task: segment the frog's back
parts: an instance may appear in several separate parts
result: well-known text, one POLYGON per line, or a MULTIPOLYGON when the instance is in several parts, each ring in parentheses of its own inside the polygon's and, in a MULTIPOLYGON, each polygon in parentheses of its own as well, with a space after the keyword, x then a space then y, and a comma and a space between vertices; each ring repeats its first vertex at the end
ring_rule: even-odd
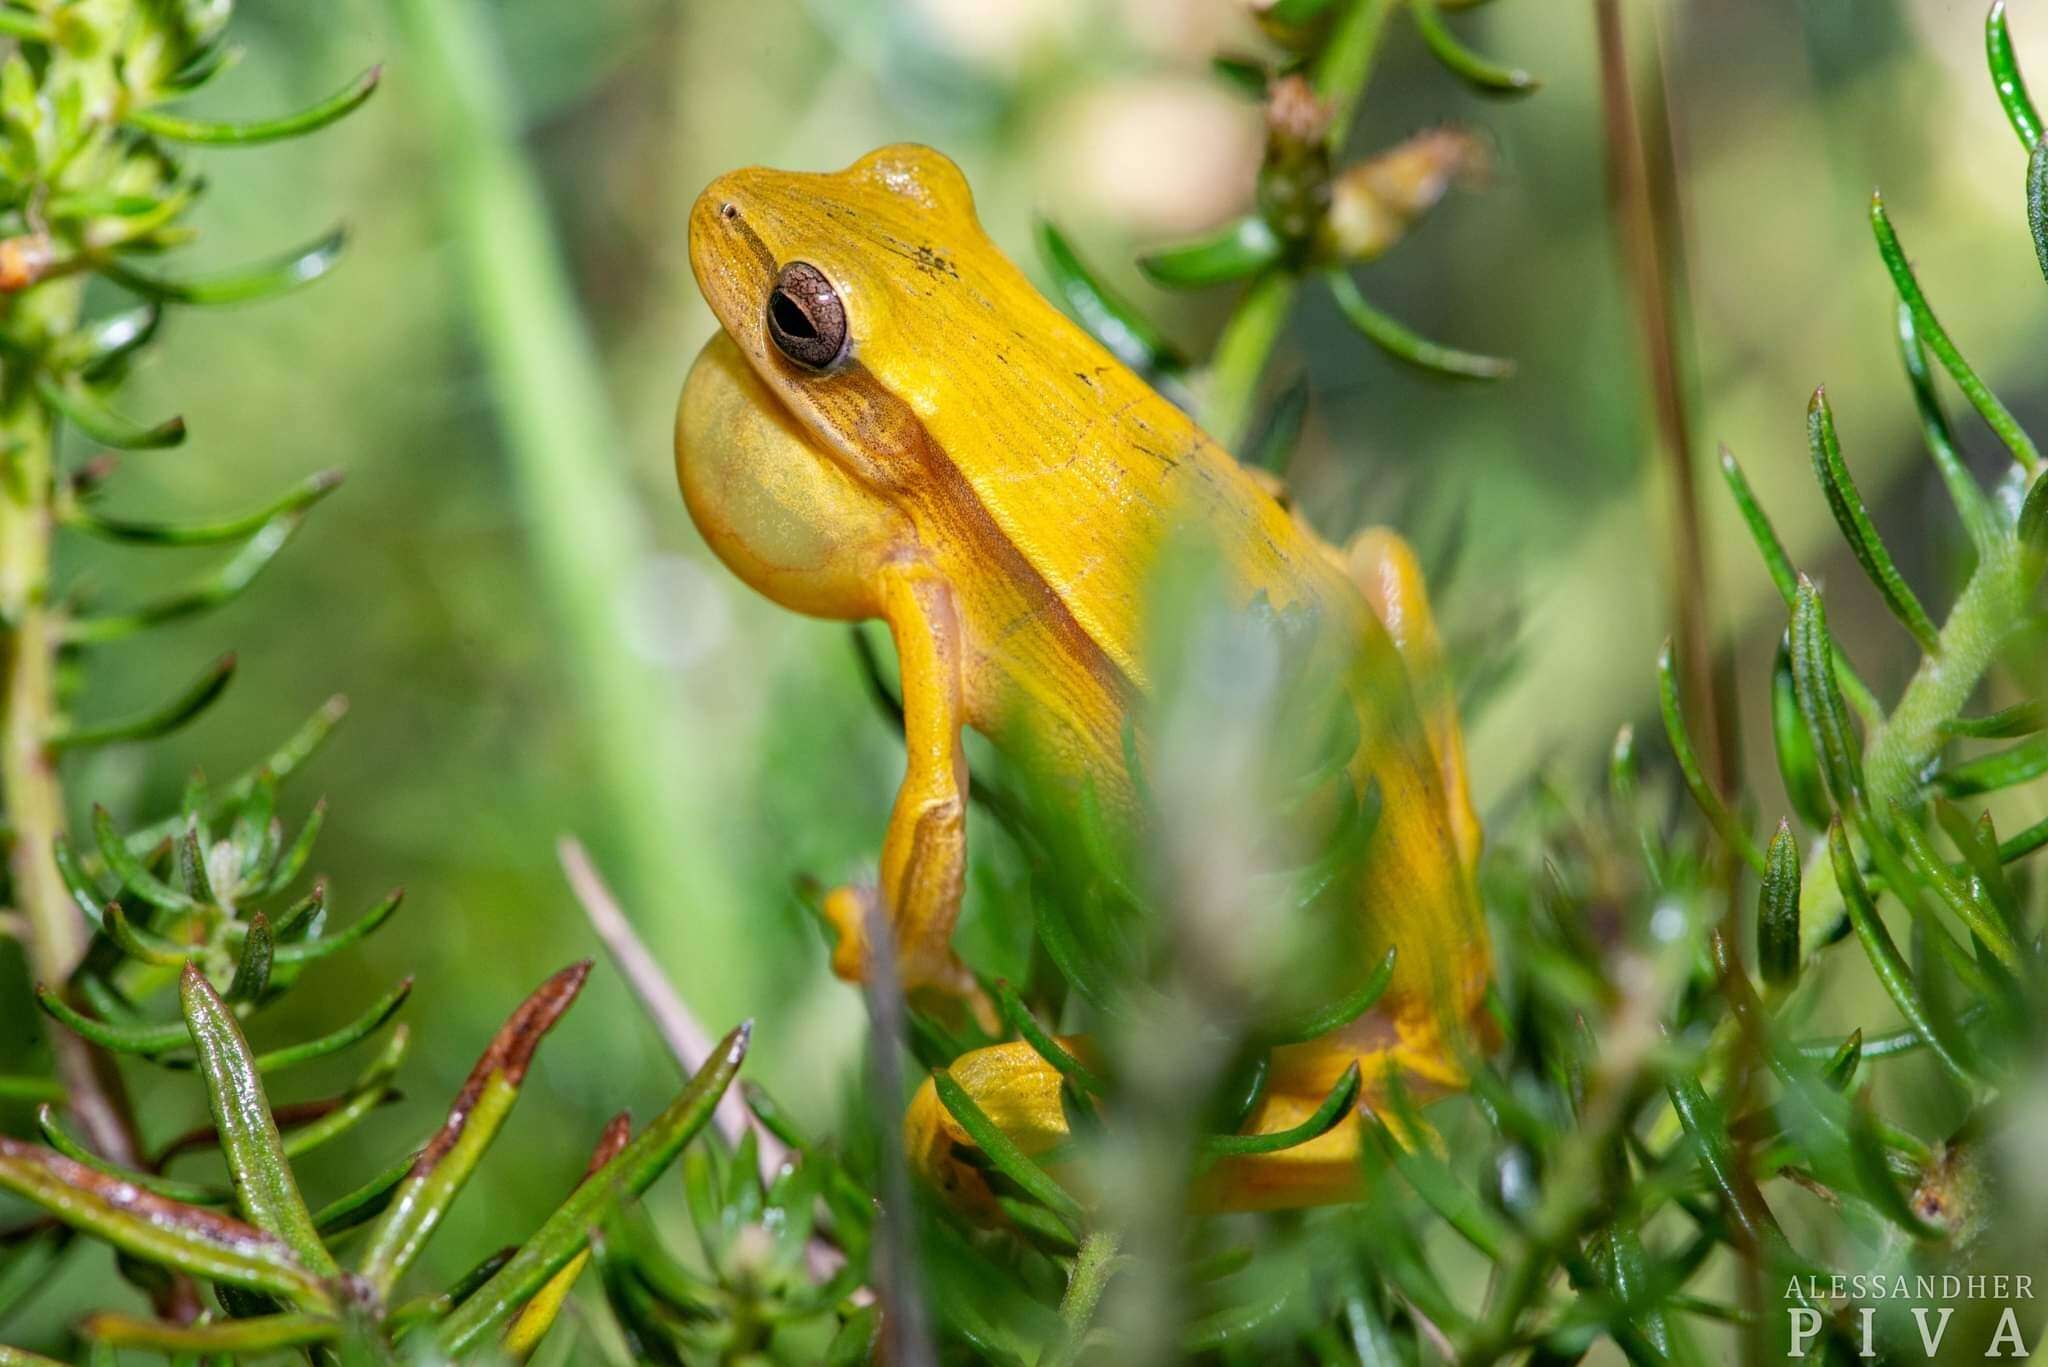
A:
POLYGON ((928 243, 906 243, 903 255, 916 264, 896 286, 910 296, 893 308, 931 320, 912 345, 871 363, 890 392, 911 397, 920 423, 949 468, 929 498, 926 541, 972 598, 976 587, 1025 585, 1021 593, 986 593, 968 606, 975 643, 1014 691, 1058 713, 1114 711, 1107 727, 1070 716, 1114 751, 1122 721, 1115 694, 1146 687, 1140 644, 1146 576, 1176 527, 1193 527, 1221 560, 1239 605, 1262 596, 1277 610, 1307 604, 1355 629, 1364 610, 1323 546, 1196 424, 1051 305, 985 238, 955 257, 928 243), (1043 697, 1050 651, 1102 684, 1100 700, 1043 697), (972 519, 986 535, 956 536, 961 498, 975 503, 972 519))

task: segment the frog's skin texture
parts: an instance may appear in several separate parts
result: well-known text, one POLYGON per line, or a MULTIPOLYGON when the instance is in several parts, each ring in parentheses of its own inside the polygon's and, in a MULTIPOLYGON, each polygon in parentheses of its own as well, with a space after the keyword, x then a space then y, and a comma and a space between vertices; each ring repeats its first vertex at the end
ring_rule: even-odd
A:
MULTIPOLYGON (((879 889, 840 888, 826 902, 839 937, 834 970, 856 980, 866 972, 865 924, 875 898, 893 931, 899 979, 907 991, 973 996, 973 982, 949 946, 967 868, 965 726, 1074 791, 1089 782, 1106 808, 1130 814, 1134 798, 1122 744, 1128 718, 1149 687, 1139 650, 1145 573, 1167 538, 1191 523, 1221 555, 1231 607, 1304 611, 1349 648, 1348 691, 1365 737, 1348 765, 1357 791, 1377 782, 1384 812, 1370 840, 1356 902, 1364 967, 1398 947, 1392 983, 1372 1012, 1327 1037, 1276 1051, 1271 1082, 1247 1132, 1279 1130, 1305 1119, 1353 1060, 1362 1062, 1368 1098, 1382 1094, 1390 1067, 1417 1097, 1461 1086, 1492 963, 1472 878, 1480 837, 1438 642, 1413 556, 1393 533, 1368 530, 1342 552, 1322 541, 1191 421, 1042 298, 982 232, 960 170, 933 149, 897 144, 828 175, 746 168, 717 179, 694 204, 689 227, 692 269, 720 325, 686 381, 675 431, 678 475, 690 516, 735 574, 778 603, 816 617, 886 621, 899 656, 909 760, 882 847, 879 889), (812 298, 825 283, 824 311, 799 319, 781 290, 812 298)), ((1356 1117, 1317 1141, 1279 1154, 1234 1160, 1205 1176, 1201 1199, 1219 1208, 1294 1206, 1340 1198, 1356 1190, 1356 1117)), ((970 1053, 952 1072, 1030 1153, 1064 1137, 1056 1074, 1021 1042, 970 1053)), ((986 1187, 954 1154, 969 1143, 926 1085, 907 1120, 912 1163, 962 1201, 986 1200, 986 1187)))

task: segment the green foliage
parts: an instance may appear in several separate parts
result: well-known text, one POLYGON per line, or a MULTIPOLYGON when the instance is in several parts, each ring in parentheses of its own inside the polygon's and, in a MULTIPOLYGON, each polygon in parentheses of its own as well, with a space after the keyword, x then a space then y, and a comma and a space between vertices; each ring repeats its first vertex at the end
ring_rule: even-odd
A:
MULTIPOLYGON (((1369 302, 1349 271, 1388 252, 1460 179, 1471 179, 1485 164, 1484 148, 1470 135, 1456 128, 1431 129, 1377 155, 1342 167, 1336 161, 1352 131, 1352 117, 1396 6, 1391 0, 1358 0, 1354 3, 1263 7, 1260 22, 1284 50, 1280 59, 1220 58, 1217 74, 1265 102, 1267 141, 1256 210, 1194 240, 1157 249, 1140 257, 1139 267, 1153 282, 1178 290, 1247 283, 1209 365, 1199 416, 1214 436, 1258 466, 1283 469, 1289 444, 1270 442, 1273 432, 1299 428, 1298 414, 1282 424, 1267 416, 1263 440, 1249 442, 1261 379, 1300 286, 1319 281, 1361 338, 1420 370, 1451 378, 1497 380, 1513 373, 1513 362, 1431 342, 1369 302)), ((1186 365, 1161 331, 1100 283, 1055 226, 1041 222, 1038 245, 1059 294, 1096 338, 1140 373, 1176 381, 1186 365)), ((1495 64, 1474 54, 1452 35, 1435 3, 1410 0, 1411 15, 1432 52, 1449 72, 1493 93, 1527 94, 1539 84, 1528 72, 1495 64)), ((1276 414, 1302 401, 1291 385, 1275 403, 1276 414)), ((1176 383, 1166 391, 1185 403, 1176 383)))
MULTIPOLYGON (((0 1234, 0 1316, 75 1242, 105 1244, 154 1314, 105 1309, 78 1326, 84 1362, 130 1349, 180 1361, 519 1361, 543 1347, 584 1271, 581 1313, 555 1331, 576 1361, 1111 1361, 1572 1362, 1604 1340, 1636 1364, 1777 1356, 1789 1308, 1820 1311, 1819 1357, 1858 1358, 1865 1304, 1809 1290, 1837 1272, 1968 1270, 2034 1233, 2022 1197, 1996 1210, 2002 1135, 2030 1101, 2048 997, 2027 858, 2048 842, 2048 821, 2001 839, 1990 803, 2048 772, 2040 701, 2023 685, 2048 532, 2035 445, 1934 318, 1881 200, 1870 219, 1899 303, 1892 325, 1929 449, 1976 561, 1946 614, 1907 583, 1920 558, 1886 546, 1822 393, 1807 428, 1820 499, 1921 663, 1894 696, 1851 669, 1817 567, 1794 560, 1732 455, 1722 473, 1786 611, 1768 694, 1772 746, 1791 811, 1762 840, 1756 799, 1721 791, 1695 751, 1670 652, 1657 665, 1661 718, 1693 816, 1672 820, 1624 731, 1602 795, 1536 782, 1495 830, 1483 880, 1501 977, 1487 1007, 1497 1042, 1471 1041, 1469 1095, 1435 1105, 1352 1064, 1288 1126, 1248 1133, 1292 1046, 1345 1027, 1376 1028, 1398 957, 1354 954, 1328 916, 1394 809, 1342 773, 1361 740, 1302 624, 1270 608, 1216 620, 1198 552, 1171 562, 1153 612, 1163 759, 1126 765, 1144 820, 1131 829, 1093 789, 1063 803, 978 754, 971 790, 1000 853, 978 870, 990 916, 1034 924, 1023 962, 987 987, 987 1017, 873 1004, 876 1075, 838 1142, 813 1139, 758 1085, 739 1084, 746 1114, 715 1119, 751 1040, 744 1024, 710 1049, 676 1098, 636 1134, 622 1115, 597 1139, 587 1173, 518 1244, 417 1293, 422 1255, 512 1115, 538 1047, 584 986, 588 963, 550 977, 494 1035, 433 1133, 368 1141, 409 1049, 406 977, 313 1038, 278 1037, 276 1005, 393 920, 397 892, 334 928, 326 880, 308 881, 325 806, 291 830, 280 793, 340 719, 335 703, 231 784, 190 783, 179 808, 125 831, 103 807, 74 833, 62 787, 72 755, 168 734, 220 699, 234 658, 135 716, 72 719, 69 690, 114 645, 229 602, 278 556, 336 478, 317 474, 249 512, 178 525, 102 513, 103 460, 59 463, 57 426, 104 446, 150 451, 184 440, 183 422, 125 417, 116 391, 166 309, 260 298, 330 271, 338 235, 245 271, 183 279, 144 263, 182 238, 198 187, 181 147, 249 145, 316 131, 371 97, 375 68, 297 114, 246 122, 196 120, 168 107, 227 68, 224 4, 148 4, 114 25, 108 3, 0 11, 22 53, 0 67, 0 169, 10 214, 0 246, 0 621, 7 903, 25 917, 53 1052, 51 1074, 0 1078, 0 1100, 35 1102, 42 1143, 0 1136, 0 1184, 49 1216, 0 1234), (1205 1216, 1187 1196, 1232 1159, 1312 1152, 1361 1101, 1362 1200, 1286 1216, 1205 1216), (234 546, 194 583, 98 609, 50 578, 49 537, 62 532, 141 546, 234 546), (917 1059, 995 1199, 981 1221, 905 1186, 893 1060, 917 1059), (953 1075, 962 1053, 1001 1040, 1032 1050, 1058 1078, 1065 1143, 1028 1153, 953 1075), (1971 477, 1938 395, 1930 354, 2001 441, 2017 470, 1988 495, 1971 477), (124 1085, 204 1096, 210 1123, 149 1149, 125 1117, 124 1085), (313 1200, 294 1165, 343 1139, 375 1155, 357 1186, 313 1200), (277 1101, 295 1069, 367 1044, 375 1053, 334 1096, 277 1101), (1255 871, 1241 887, 1202 882, 1219 852, 1255 871), (136 304, 85 319, 84 279, 136 304), (681 1216, 638 1201, 673 1169, 681 1216), (172 1167, 216 1154, 224 1182, 172 1167)), ((1298 379, 1252 416, 1300 286, 1319 281, 1356 332, 1416 368, 1474 380, 1506 375, 1508 363, 1427 342, 1369 302, 1350 272, 1388 250, 1470 162, 1472 143, 1434 133, 1348 167, 1338 159, 1395 8, 1389 0, 1280 0, 1261 15, 1280 55, 1229 59, 1219 73, 1269 101, 1269 144, 1255 211, 1210 238, 1147 255, 1145 271, 1175 288, 1244 287, 1207 366, 1196 366, 1043 224, 1039 240, 1061 298, 1106 345, 1269 470, 1285 469, 1308 402, 1298 379), (1361 236, 1345 217, 1368 200, 1392 230, 1361 236)), ((1986 33, 1995 88, 2026 148, 2028 219, 2048 271, 2040 131, 1997 6, 1986 33)), ((1423 47, 1455 77, 1492 94, 1526 94, 1536 81, 1465 46, 1455 6, 1409 0, 1423 47)), ((1882 1351, 1913 1357, 1913 1323, 1888 1309, 1874 1328, 1882 1351)), ((0 1365, 51 1361, 0 1347, 0 1365)))

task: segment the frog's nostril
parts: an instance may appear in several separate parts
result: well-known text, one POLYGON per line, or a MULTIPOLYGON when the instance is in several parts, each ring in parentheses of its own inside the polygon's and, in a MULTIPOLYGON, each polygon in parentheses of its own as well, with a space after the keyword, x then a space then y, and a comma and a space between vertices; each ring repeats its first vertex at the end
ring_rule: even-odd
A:
POLYGON ((729 200, 721 203, 719 210, 720 215, 723 219, 732 220, 739 216, 739 206, 734 202, 729 200))

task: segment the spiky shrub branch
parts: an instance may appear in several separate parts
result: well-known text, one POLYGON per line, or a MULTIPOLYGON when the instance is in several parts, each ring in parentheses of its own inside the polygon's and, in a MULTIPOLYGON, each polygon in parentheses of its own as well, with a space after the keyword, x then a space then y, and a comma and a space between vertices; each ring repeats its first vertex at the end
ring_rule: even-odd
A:
MULTIPOLYGON (((279 786, 313 756, 344 710, 334 698, 259 765, 219 788, 195 774, 175 812, 128 831, 97 805, 83 834, 71 830, 64 760, 96 746, 153 740, 182 726, 218 700, 234 669, 227 655, 174 697, 137 715, 98 721, 71 713, 76 681, 110 646, 230 601, 277 555, 338 477, 317 473, 257 509, 204 523, 173 524, 106 515, 95 499, 115 467, 110 453, 65 460, 62 428, 101 448, 148 451, 184 441, 181 419, 146 425, 122 417, 108 400, 168 309, 263 300, 326 275, 340 253, 339 233, 249 270, 190 279, 144 264, 192 235, 183 219, 201 189, 186 147, 250 145, 313 133, 356 109, 378 85, 374 68, 297 115, 242 124, 188 119, 174 106, 232 64, 224 0, 91 0, 0 9, 0 590, 0 790, 8 929, 22 938, 50 1034, 56 1077, 0 1076, 0 1101, 37 1101, 41 1145, 0 1135, 0 1189, 42 1208, 46 1218, 0 1232, 0 1323, 79 1234, 113 1247, 123 1274, 151 1296, 155 1319, 105 1310, 79 1326, 95 1361, 120 1346, 241 1359, 291 1350, 323 1360, 388 1361, 395 1341, 416 1332, 453 1357, 529 1353, 554 1320, 592 1240, 701 1130, 746 1053, 745 1025, 716 1045, 673 1105, 635 1135, 621 1115, 602 1136, 586 1179, 534 1235, 437 1297, 400 1301, 401 1282, 509 1113, 538 1044, 584 985, 587 962, 551 977, 492 1040, 442 1126, 356 1189, 316 1208, 301 1193, 291 1161, 346 1135, 387 1101, 411 1035, 392 1023, 412 988, 408 977, 324 1036, 252 1047, 245 1033, 313 967, 381 928, 401 904, 395 891, 343 928, 330 931, 326 880, 301 890, 325 814, 320 803, 294 834, 278 816, 279 786), (169 593, 99 610, 57 577, 57 544, 70 534, 135 546, 232 546, 215 571, 169 593), (130 1077, 154 1093, 184 1077, 203 1084, 213 1123, 149 1145, 126 1096, 130 1077), (382 1035, 384 1043, 342 1094, 272 1106, 268 1094, 285 1073, 382 1035), (214 1151, 226 1162, 226 1186, 171 1176, 173 1162, 214 1151), (134 302, 105 318, 83 316, 86 283, 98 276, 134 302)), ((3 1363, 47 1361, 0 1345, 3 1363)), ((790 1164, 802 1183, 826 1166, 790 1164)))
MULTIPOLYGON (((100 516, 91 499, 112 467, 108 457, 69 467, 59 460, 59 432, 65 425, 102 447, 141 450, 178 445, 186 435, 181 419, 146 426, 121 416, 106 404, 135 351, 149 341, 165 308, 259 299, 320 277, 337 258, 339 235, 254 270, 198 280, 155 272, 140 263, 191 236, 183 221, 201 186, 182 158, 187 144, 263 142, 314 131, 358 106, 376 86, 374 71, 304 113, 259 124, 222 124, 185 119, 167 107, 207 84, 234 56, 220 38, 228 6, 198 2, 137 8, 117 3, 32 6, 6 11, 7 55, 0 62, 0 188, 7 234, 0 241, 0 751, 0 795, 4 793, 9 901, 23 919, 31 969, 41 981, 62 986, 87 954, 91 909, 73 896, 58 866, 69 814, 61 780, 64 756, 90 747, 163 735, 190 720, 221 694, 234 663, 225 656, 178 696, 139 715, 99 722, 70 715, 63 663, 156 625, 202 612, 236 595, 288 541, 307 509, 335 483, 319 475, 256 514, 202 527, 143 524, 100 516), (218 571, 179 593, 98 616, 86 611, 54 577, 54 545, 64 529, 141 545, 242 544, 218 571), (81 316, 86 284, 97 275, 135 300, 132 308, 92 320, 81 316)), ((122 1101, 86 1045, 60 1032, 52 1042, 66 1096, 98 1149, 131 1162, 138 1157, 122 1101)))

